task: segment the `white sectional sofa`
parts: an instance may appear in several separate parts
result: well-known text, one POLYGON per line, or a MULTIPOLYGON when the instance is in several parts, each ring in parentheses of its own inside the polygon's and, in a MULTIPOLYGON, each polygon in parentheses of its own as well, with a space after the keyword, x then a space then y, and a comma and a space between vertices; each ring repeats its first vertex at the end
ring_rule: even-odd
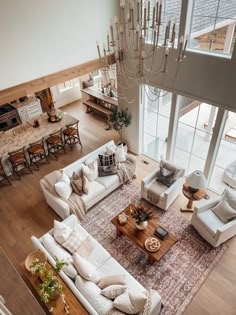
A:
MULTIPOLYGON (((76 272, 70 271, 70 277, 65 273, 66 271, 60 271, 60 275, 65 282, 88 312, 92 315, 108 315, 112 307, 112 300, 109 299, 101 295, 101 289, 94 283, 84 279, 76 272)), ((139 282, 136 281, 111 255, 92 237, 95 246, 92 252, 87 259, 91 263, 95 266, 100 278, 107 276, 119 274, 125 274, 128 289, 134 289, 142 292, 146 291, 139 282)), ((55 264, 55 260, 49 252, 43 245, 47 247, 45 243, 45 237, 53 233, 53 229, 39 239, 33 236, 32 237, 32 241, 35 248, 40 250, 45 253, 50 263, 54 266, 55 264)), ((75 215, 71 215, 66 219, 63 222, 72 228, 76 228, 79 232, 82 238, 86 239, 89 234, 79 223, 75 215)), ((161 298, 157 291, 152 291, 151 300, 151 306, 148 315, 158 315, 161 308, 161 298)), ((61 246, 55 242, 54 246, 50 245, 51 253, 56 249, 51 247, 61 246)), ((70 268, 75 269, 72 264, 70 268)))
MULTIPOLYGON (((122 184, 119 179, 118 175, 113 175, 102 177, 98 177, 96 181, 90 182, 90 186, 91 186, 89 194, 82 194, 81 198, 84 204, 86 211, 106 196, 117 188, 122 184)), ((52 194, 47 187, 48 181, 53 182, 54 178, 56 178, 58 171, 54 171, 46 176, 40 180, 40 184, 47 203, 63 220, 71 214, 71 210, 69 205, 66 201, 61 199, 59 196, 57 198, 56 194, 52 194)), ((104 154, 107 147, 114 147, 115 145, 113 140, 112 140, 87 155, 67 166, 63 170, 70 178, 74 171, 78 172, 86 161, 90 161, 95 159, 100 154, 104 154)), ((136 158, 132 155, 126 153, 126 159, 136 164, 136 158)))

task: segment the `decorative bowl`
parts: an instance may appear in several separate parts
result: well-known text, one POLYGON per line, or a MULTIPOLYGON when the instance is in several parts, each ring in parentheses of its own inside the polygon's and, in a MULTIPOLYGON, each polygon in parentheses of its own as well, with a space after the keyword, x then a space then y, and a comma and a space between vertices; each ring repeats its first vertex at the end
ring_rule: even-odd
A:
POLYGON ((36 259, 38 259, 40 263, 43 263, 47 261, 47 259, 46 255, 42 252, 38 250, 37 250, 33 252, 28 255, 25 261, 25 265, 26 269, 30 272, 31 271, 30 267, 35 260, 36 259))
POLYGON ((144 245, 146 249, 150 252, 155 252, 159 250, 161 245, 158 239, 154 237, 149 237, 145 240, 145 244, 144 245))

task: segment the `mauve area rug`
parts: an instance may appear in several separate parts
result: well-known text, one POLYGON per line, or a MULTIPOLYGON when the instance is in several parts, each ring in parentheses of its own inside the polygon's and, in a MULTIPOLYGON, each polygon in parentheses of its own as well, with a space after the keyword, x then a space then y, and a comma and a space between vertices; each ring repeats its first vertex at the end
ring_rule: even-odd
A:
POLYGON ((129 201, 134 203, 138 201, 140 197, 140 191, 136 186, 131 184, 124 189, 118 189, 92 208, 87 214, 82 223, 83 227, 108 250, 113 257, 135 278, 147 289, 154 289, 158 291, 162 298, 164 305, 160 315, 177 315, 182 314, 213 268, 222 256, 228 246, 223 245, 215 249, 203 240, 185 218, 170 209, 166 212, 148 205, 156 211, 159 217, 158 220, 162 226, 176 235, 178 239, 178 241, 159 262, 156 262, 152 265, 147 264, 147 255, 129 240, 126 236, 116 237, 116 233, 115 226, 111 223, 111 219, 129 204, 129 201))

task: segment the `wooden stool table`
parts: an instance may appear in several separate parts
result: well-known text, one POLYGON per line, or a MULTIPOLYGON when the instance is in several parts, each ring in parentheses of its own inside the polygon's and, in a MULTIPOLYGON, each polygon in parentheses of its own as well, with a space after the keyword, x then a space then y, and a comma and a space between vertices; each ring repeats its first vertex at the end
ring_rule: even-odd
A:
POLYGON ((193 206, 193 202, 196 201, 203 199, 206 195, 207 194, 205 190, 204 189, 200 189, 196 192, 192 192, 186 184, 184 184, 182 190, 182 191, 184 195, 188 200, 186 207, 182 207, 180 210, 183 212, 193 212, 194 208, 193 206))
POLYGON ((159 226, 157 219, 152 219, 148 221, 148 225, 146 229, 141 231, 137 229, 135 225, 135 220, 131 216, 130 209, 134 210, 137 208, 132 204, 122 211, 116 216, 110 221, 115 225, 116 229, 117 236, 121 236, 123 234, 127 236, 131 240, 148 255, 148 263, 152 264, 156 261, 160 261, 160 260, 169 250, 177 241, 177 239, 175 235, 170 232, 165 240, 162 240, 155 235, 154 234, 155 229, 159 226), (150 252, 145 248, 144 244, 146 239, 151 236, 152 236, 158 239, 161 245, 159 250, 155 252, 150 252), (118 215, 125 212, 129 217, 126 223, 123 225, 119 224, 118 215))
MULTIPOLYGON (((65 312, 65 305, 61 297, 59 297, 56 301, 56 306, 54 306, 52 312, 50 310, 50 314, 56 315, 79 315, 77 314, 84 315, 90 315, 87 311, 72 292, 65 282, 61 279, 59 275, 57 273, 57 276, 59 279, 63 287, 63 294, 65 295, 65 299, 66 303, 69 307, 69 314, 65 312)), ((25 265, 25 261, 21 262, 21 266, 24 272, 27 279, 35 290, 35 291, 39 297, 41 295, 40 294, 38 290, 38 287, 41 282, 40 278, 38 278, 34 276, 26 269, 25 265)), ((49 303, 45 304, 46 303, 42 302, 47 308, 49 313, 49 311, 53 305, 49 303)), ((47 269, 53 269, 51 265, 47 262, 46 265, 47 269)))

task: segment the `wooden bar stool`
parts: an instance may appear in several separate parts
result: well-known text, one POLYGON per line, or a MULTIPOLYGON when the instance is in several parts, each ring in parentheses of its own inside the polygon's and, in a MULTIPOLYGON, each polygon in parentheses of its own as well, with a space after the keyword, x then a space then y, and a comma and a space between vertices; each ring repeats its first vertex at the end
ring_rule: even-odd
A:
POLYGON ((9 160, 11 163, 13 171, 13 175, 14 173, 18 176, 19 180, 21 177, 20 175, 20 171, 26 168, 31 172, 29 173, 33 173, 29 165, 25 155, 24 148, 8 153, 9 155, 9 160))
POLYGON ((36 141, 33 143, 29 144, 29 148, 27 149, 28 155, 29 153, 30 164, 34 164, 36 167, 38 171, 39 169, 39 161, 44 160, 46 160, 49 165, 49 161, 44 147, 43 139, 39 139, 41 140, 36 141))
POLYGON ((55 158, 57 161, 57 155, 56 153, 60 150, 64 150, 64 153, 66 153, 65 148, 65 146, 63 142, 62 129, 62 127, 60 130, 56 132, 49 135, 49 138, 46 139, 47 146, 48 150, 48 154, 50 154, 51 153, 55 158))
POLYGON ((9 179, 6 173, 2 164, 2 158, 0 158, 0 181, 5 180, 7 180, 10 186, 11 184, 12 186, 12 184, 9 179))
POLYGON ((80 138, 78 126, 79 122, 78 120, 76 123, 72 124, 66 126, 66 129, 63 130, 65 144, 66 146, 66 144, 70 146, 72 152, 73 146, 74 144, 79 143, 81 146, 82 148, 82 144, 80 138))

